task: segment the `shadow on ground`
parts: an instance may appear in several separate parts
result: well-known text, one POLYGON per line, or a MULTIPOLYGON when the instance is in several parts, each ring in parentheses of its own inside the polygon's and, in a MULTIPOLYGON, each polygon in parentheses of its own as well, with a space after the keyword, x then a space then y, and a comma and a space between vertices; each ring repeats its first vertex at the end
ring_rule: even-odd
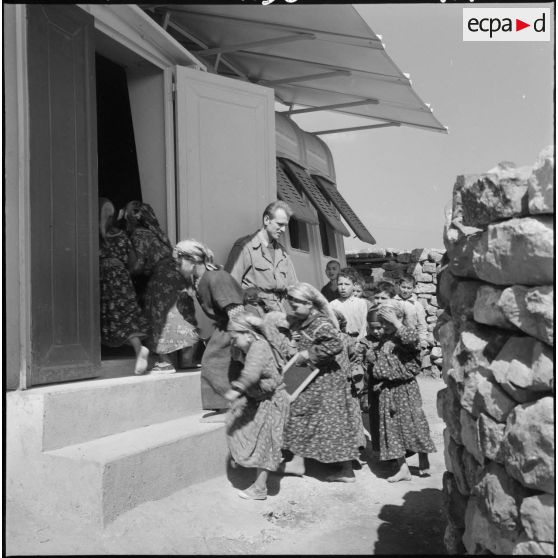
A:
POLYGON ((374 548, 374 554, 446 554, 443 542, 443 537, 445 522, 443 511, 443 498, 441 490, 427 488, 422 490, 409 492, 404 496, 404 503, 400 505, 383 505, 377 517, 384 522, 378 527, 378 538, 374 548))

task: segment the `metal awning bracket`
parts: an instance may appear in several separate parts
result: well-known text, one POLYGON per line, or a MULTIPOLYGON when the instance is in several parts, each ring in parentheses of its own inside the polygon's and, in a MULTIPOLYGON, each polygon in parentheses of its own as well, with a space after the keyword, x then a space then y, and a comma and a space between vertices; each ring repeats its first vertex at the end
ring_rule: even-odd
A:
POLYGON ((250 42, 207 49, 196 52, 197 55, 206 56, 251 49, 254 48, 305 40, 313 40, 317 37, 311 33, 299 33, 285 36, 250 42))
POLYGON ((283 84, 300 82, 307 81, 311 81, 321 79, 343 76, 350 76, 351 72, 348 70, 337 70, 318 74, 311 74, 286 78, 279 79, 275 80, 259 80, 258 82, 259 84, 271 87, 283 84))
POLYGON ((369 104, 379 104, 379 99, 364 99, 366 100, 354 101, 346 103, 341 103, 317 107, 313 107, 301 109, 290 110, 288 111, 289 115, 298 114, 308 113, 312 112, 328 110, 334 110, 334 109, 351 107, 369 104))
POLYGON ((381 124, 362 126, 334 129, 312 132, 315 135, 322 135, 339 133, 346 132, 363 130, 367 129, 371 129, 389 127, 399 127, 401 123, 397 122, 387 122, 381 124))

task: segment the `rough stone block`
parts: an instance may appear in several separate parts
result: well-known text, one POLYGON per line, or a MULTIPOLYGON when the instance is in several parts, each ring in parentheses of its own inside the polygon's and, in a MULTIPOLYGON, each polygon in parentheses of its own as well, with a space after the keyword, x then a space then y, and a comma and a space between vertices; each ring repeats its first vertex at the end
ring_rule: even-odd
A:
POLYGON ((416 281, 421 274, 422 276, 422 265, 419 263, 414 262, 416 263, 411 263, 407 266, 406 271, 407 274, 412 275, 416 281))
POLYGON ((482 452, 487 459, 503 464, 503 458, 501 446, 504 438, 505 428, 505 424, 499 423, 483 413, 481 413, 478 420, 479 435, 482 452))
POLYGON ((467 226, 482 227, 499 220, 525 215, 528 213, 528 201, 527 192, 529 183, 526 178, 500 178, 494 175, 487 175, 481 176, 466 176, 461 191, 462 215, 462 223, 467 226))
POLYGON ((438 347, 433 347, 430 353, 431 357, 433 358, 437 358, 442 357, 442 351, 441 347, 440 347, 436 346, 438 347))
POLYGON ((442 482, 444 498, 444 505, 449 522, 450 521, 460 528, 465 528, 464 520, 467 503, 467 497, 461 494, 459 491, 453 474, 446 471, 443 475, 442 482))
POLYGON ((428 368, 432 365, 430 355, 426 354, 422 357, 421 362, 421 368, 428 368))
POLYGON ((487 325, 491 325, 502 328, 517 331, 517 327, 510 322, 504 314, 502 309, 499 304, 503 289, 492 286, 493 285, 482 284, 477 291, 473 309, 473 316, 475 321, 487 325))
POLYGON ((441 368, 443 364, 444 360, 442 357, 440 357, 433 360, 433 364, 441 368))
POLYGON ((452 296, 450 302, 450 312, 456 324, 460 327, 468 321, 473 320, 473 310, 478 291, 483 284, 478 281, 464 280, 460 280, 453 284, 452 296))
POLYGON ((545 397, 535 402, 517 405, 508 418, 506 428, 506 432, 502 447, 507 473, 527 487, 554 494, 555 490, 554 457, 554 428, 553 397, 545 397))
POLYGON ((516 405, 516 401, 509 397, 499 385, 489 380, 485 379, 479 382, 473 405, 473 415, 477 416, 482 412, 486 413, 498 422, 505 422, 508 416, 516 405))
POLYGON ((433 316, 427 316, 426 319, 427 323, 436 323, 437 321, 437 316, 435 315, 431 315, 433 316))
POLYGON ((514 546, 511 555, 544 555, 555 556, 555 552, 554 545, 549 543, 533 541, 524 541, 522 540, 514 546))
POLYGON ((470 494, 469 487, 465 473, 463 462, 464 447, 455 443, 451 437, 449 438, 446 445, 447 450, 449 457, 451 468, 447 468, 454 474, 454 476, 459 492, 465 496, 470 494))
POLYGON ((490 520, 477 497, 470 497, 468 503, 465 518, 466 528, 463 537, 463 542, 468 554, 477 554, 481 553, 485 550, 489 550, 492 554, 503 555, 510 555, 519 537, 518 531, 510 531, 502 529, 490 520))
POLYGON ((486 383, 492 377, 490 372, 486 368, 480 367, 469 371, 467 374, 464 374, 462 385, 462 389, 460 393, 460 401, 461 407, 476 418, 477 418, 482 410, 476 402, 479 387, 483 382, 486 383))
POLYGON ((482 450, 477 420, 470 414, 466 410, 462 409, 460 413, 461 437, 465 448, 477 461, 480 465, 484 465, 484 456, 482 450))
POLYGON ((401 264, 395 261, 389 261, 382 264, 382 269, 389 271, 399 270, 401 268, 401 264))
POLYGON ((397 255, 397 262, 399 263, 403 263, 407 264, 411 262, 411 253, 407 252, 402 252, 397 255))
POLYGON ((552 285, 540 286, 529 288, 522 285, 515 285, 504 290, 500 298, 499 305, 507 319, 522 331, 552 346, 554 342, 554 289, 552 285))
POLYGON ((462 444, 461 433, 461 426, 459 421, 460 417, 460 409, 459 399, 456 393, 448 387, 438 392, 437 401, 437 406, 438 414, 445 422, 451 436, 457 444, 462 444))
POLYGON ((382 268, 372 268, 371 272, 371 276, 375 285, 382 281, 385 273, 385 270, 382 268))
POLYGON ((453 474, 453 469, 452 460, 449 451, 449 446, 452 439, 448 428, 444 428, 443 432, 444 444, 444 463, 447 471, 453 474))
POLYGON ((432 294, 436 292, 436 286, 432 283, 417 283, 415 287, 415 292, 418 294, 432 294))
POLYGON ((465 555, 465 548, 463 544, 462 539, 464 533, 464 529, 457 526, 451 521, 448 522, 445 528, 443 540, 444 540, 444 546, 448 555, 465 555))
POLYGON ((428 274, 432 274, 436 273, 437 268, 436 263, 432 262, 424 262, 422 266, 422 269, 423 273, 428 274))
POLYGON ((494 378, 511 397, 521 403, 537 399, 542 394, 552 391, 554 386, 554 362, 552 350, 545 344, 531 337, 525 337, 511 336, 490 366, 494 378))
POLYGON ((441 250, 431 249, 428 254, 428 260, 432 262, 439 263, 441 262, 445 253, 445 250, 441 250))
POLYGON ((411 261, 414 262, 422 262, 428 259, 429 254, 429 250, 428 249, 420 248, 416 248, 418 249, 413 249, 411 252, 411 261))
POLYGON ((471 490, 472 495, 478 497, 480 504, 484 509, 489 519, 501 528, 507 531, 517 531, 519 527, 519 510, 518 503, 530 493, 521 484, 509 477, 504 468, 499 464, 491 462, 484 470, 479 481, 471 490))
POLYGON ((483 231, 478 231, 473 234, 465 235, 461 235, 452 243, 446 245, 449 262, 448 267, 452 274, 458 277, 474 279, 480 279, 473 262, 473 256, 479 249, 480 243, 484 241, 483 231))
POLYGON ((534 214, 554 213, 554 147, 551 145, 544 149, 540 154, 533 168, 533 172, 529 179, 528 198, 529 213, 534 214))
POLYGON ((455 349, 451 358, 451 367, 456 369, 456 378, 460 373, 463 377, 473 370, 477 370, 480 368, 487 369, 492 361, 500 351, 510 335, 503 330, 499 330, 480 325, 473 322, 467 322, 460 333, 455 349))
POLYGON ((470 490, 474 488, 481 478, 484 470, 484 466, 480 464, 474 456, 465 449, 464 448, 463 455, 463 468, 465 475, 466 480, 470 490))
POLYGON ((416 280, 420 283, 433 283, 433 277, 431 274, 425 273, 420 273, 416 278, 416 280))
MULTIPOLYGON (((472 251, 458 257, 471 257, 474 275, 483 280, 498 285, 544 285, 553 283, 554 273, 554 224, 552 216, 516 218, 490 225, 473 247, 472 251)), ((464 273, 456 273, 455 269, 451 268, 452 272, 458 276, 464 273)))
POLYGON ((549 494, 539 494, 522 499, 520 510, 520 516, 522 525, 528 538, 542 542, 555 543, 555 538, 554 497, 549 494))

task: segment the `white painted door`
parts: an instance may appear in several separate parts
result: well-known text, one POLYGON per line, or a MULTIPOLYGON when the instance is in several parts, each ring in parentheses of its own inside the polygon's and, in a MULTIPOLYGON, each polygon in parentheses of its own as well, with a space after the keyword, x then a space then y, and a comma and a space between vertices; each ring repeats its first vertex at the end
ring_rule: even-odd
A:
POLYGON ((274 93, 271 89, 224 77, 178 66, 176 74, 176 85, 177 193, 178 239, 194 238, 203 242, 214 251, 217 263, 224 264, 234 240, 253 232, 260 226, 263 208, 276 197, 274 93))

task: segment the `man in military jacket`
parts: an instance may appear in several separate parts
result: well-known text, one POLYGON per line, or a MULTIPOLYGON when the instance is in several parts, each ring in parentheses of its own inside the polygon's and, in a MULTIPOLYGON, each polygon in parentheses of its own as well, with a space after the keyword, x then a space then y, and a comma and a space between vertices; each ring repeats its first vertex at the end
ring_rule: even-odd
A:
POLYGON ((267 311, 277 310, 284 311, 283 303, 287 288, 297 282, 294 266, 290 257, 283 246, 279 241, 287 228, 292 212, 291 208, 285 202, 275 201, 265 208, 262 218, 262 228, 255 233, 239 239, 234 243, 228 258, 225 268, 238 282, 243 288, 256 287, 267 311))

